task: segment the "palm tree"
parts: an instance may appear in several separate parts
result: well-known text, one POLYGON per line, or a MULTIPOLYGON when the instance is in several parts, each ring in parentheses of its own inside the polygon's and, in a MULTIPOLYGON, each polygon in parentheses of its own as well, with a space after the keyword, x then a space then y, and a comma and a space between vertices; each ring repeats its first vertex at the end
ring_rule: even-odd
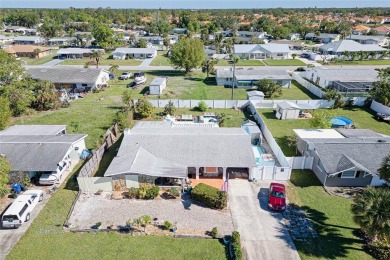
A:
POLYGON ((232 54, 233 47, 234 43, 232 38, 228 38, 230 39, 226 39, 224 42, 224 46, 228 54, 232 54))
POLYGON ((380 54, 382 59, 386 57, 385 56, 389 55, 388 54, 388 51, 386 50, 383 51, 382 50, 380 54))
POLYGON ((222 33, 218 34, 215 34, 214 43, 216 49, 216 53, 220 53, 220 49, 222 44, 223 38, 223 37, 222 33))
POLYGON ((373 59, 377 56, 377 53, 374 51, 370 51, 369 54, 370 58, 373 59))
POLYGON ((38 48, 37 48, 35 49, 34 50, 34 54, 35 58, 39 58, 39 54, 43 52, 38 48))
POLYGON ((110 64, 111 68, 110 66, 109 70, 112 74, 116 75, 116 73, 117 73, 119 69, 119 65, 114 65, 110 64))
POLYGON ((344 51, 343 54, 343 59, 349 59, 350 55, 350 52, 348 51, 344 51))
POLYGON ((104 52, 103 54, 103 51, 99 50, 93 50, 90 55, 90 59, 94 59, 96 62, 96 68, 98 68, 100 60, 103 56, 104 52))
POLYGON ((383 159, 381 166, 378 171, 381 178, 382 179, 388 182, 390 182, 390 154, 383 159))
POLYGON ((364 60, 365 55, 366 57, 366 52, 365 51, 361 51, 359 52, 360 56, 360 59, 361 61, 364 60))
POLYGON ((206 72, 207 74, 207 80, 209 76, 209 73, 214 71, 214 65, 218 62, 213 58, 209 59, 206 59, 202 64, 202 72, 206 72))
POLYGON ((382 239, 386 240, 390 239, 390 190, 385 188, 377 189, 369 187, 360 194, 357 195, 354 200, 354 204, 352 206, 352 211, 354 214, 354 220, 368 236, 369 238, 375 240, 382 239))

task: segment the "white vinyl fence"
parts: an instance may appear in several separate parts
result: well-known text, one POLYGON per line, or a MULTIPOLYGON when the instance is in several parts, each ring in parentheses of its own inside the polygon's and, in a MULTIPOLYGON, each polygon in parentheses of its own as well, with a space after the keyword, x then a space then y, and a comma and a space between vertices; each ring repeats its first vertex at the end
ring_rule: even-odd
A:
POLYGON ((287 159, 289 162, 293 170, 294 169, 312 169, 312 168, 314 157, 295 156, 293 157, 287 157, 287 159))
POLYGON ((316 109, 323 108, 330 108, 334 103, 333 99, 330 101, 326 100, 321 99, 317 100, 253 100, 249 101, 256 107, 254 108, 276 108, 278 104, 283 102, 286 101, 297 104, 308 104, 316 109))
MULTIPOLYGON (((247 104, 249 100, 191 100, 169 99, 160 99, 156 100, 152 99, 148 99, 149 102, 155 107, 159 108, 163 108, 170 102, 172 102, 176 108, 194 108, 198 106, 199 102, 203 101, 204 102, 206 103, 209 108, 222 109, 228 108, 226 109, 241 107, 247 104)), ((133 100, 134 104, 136 104, 138 100, 133 100)))
POLYGON ((320 98, 322 98, 324 94, 324 90, 323 92, 320 88, 313 84, 303 78, 304 72, 293 72, 292 74, 292 78, 300 84, 307 89, 313 94, 320 98))
POLYGON ((388 107, 376 101, 372 101, 371 108, 373 110, 378 113, 380 113, 390 115, 390 107, 388 107))

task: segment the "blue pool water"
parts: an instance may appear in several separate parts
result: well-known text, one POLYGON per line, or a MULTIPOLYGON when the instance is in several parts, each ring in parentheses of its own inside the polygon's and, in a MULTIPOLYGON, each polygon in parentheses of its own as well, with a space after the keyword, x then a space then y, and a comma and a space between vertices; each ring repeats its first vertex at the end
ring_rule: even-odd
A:
POLYGON ((253 145, 252 148, 254 156, 256 160, 257 165, 260 166, 274 166, 275 164, 275 160, 264 159, 263 156, 264 153, 262 147, 256 146, 253 145))
POLYGON ((331 119, 331 123, 333 127, 344 126, 350 125, 352 124, 352 120, 349 119, 349 118, 338 116, 339 117, 335 117, 331 119))

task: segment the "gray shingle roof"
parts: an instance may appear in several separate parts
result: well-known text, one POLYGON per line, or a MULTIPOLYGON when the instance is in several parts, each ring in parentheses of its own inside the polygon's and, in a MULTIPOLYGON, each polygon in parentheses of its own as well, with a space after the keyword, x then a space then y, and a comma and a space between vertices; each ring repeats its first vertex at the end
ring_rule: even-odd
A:
POLYGON ((234 53, 255 53, 253 52, 262 53, 289 53, 290 51, 288 45, 284 44, 278 44, 269 43, 265 44, 235 44, 234 47, 234 53))
POLYGON ((62 160, 74 143, 86 137, 86 135, 23 135, 16 136, 14 135, 2 135, 0 138, 0 154, 4 154, 9 160, 12 166, 12 171, 55 171, 58 163, 62 160))
POLYGON ((327 80, 328 81, 354 82, 374 82, 378 80, 378 73, 375 69, 365 68, 360 68, 356 67, 351 69, 345 68, 314 68, 309 71, 309 75, 312 70, 316 72, 318 76, 327 80))
POLYGON ((107 73, 107 79, 108 77, 108 72, 102 69, 92 68, 87 68, 61 67, 55 67, 53 68, 30 68, 26 70, 26 73, 30 74, 33 79, 44 80, 49 80, 55 83, 68 83, 75 84, 79 83, 84 84, 94 84, 97 82, 99 75, 103 72, 107 73))
POLYGON ((390 153, 390 138, 368 138, 364 139, 351 137, 352 138, 328 139, 305 139, 305 141, 313 143, 315 150, 317 153, 325 170, 328 174, 337 173, 344 170, 350 169, 352 165, 364 170, 368 170, 371 174, 376 174, 384 157, 390 153), (383 140, 387 140, 387 142, 378 142, 379 139, 383 140))
POLYGON ((94 51, 100 51, 104 52, 104 50, 102 49, 96 49, 78 48, 62 48, 58 50, 57 55, 68 54, 89 54, 93 52, 94 51))
POLYGON ((43 40, 43 38, 39 36, 18 36, 13 39, 16 41, 30 41, 43 40))
POLYGON ((156 49, 152 48, 118 48, 112 53, 131 54, 154 54, 156 51, 156 49))
MULTIPOLYGON (((235 71, 235 75, 236 79, 241 80, 248 79, 252 80, 271 79, 278 79, 282 80, 285 79, 289 80, 292 79, 291 77, 286 70, 256 69, 258 70, 237 70, 235 71)), ((217 78, 232 78, 233 76, 233 71, 229 69, 217 69, 216 74, 217 78)))
POLYGON ((361 40, 374 40, 378 42, 379 42, 385 39, 385 37, 383 36, 364 35, 356 35, 352 34, 348 36, 346 36, 346 39, 361 40))
POLYGON ((370 129, 352 129, 336 128, 338 129, 334 129, 344 136, 348 138, 348 137, 365 138, 380 138, 384 137, 384 136, 370 129))
POLYGON ((338 41, 323 45, 323 46, 319 47, 320 50, 328 52, 333 51, 331 52, 341 53, 345 51, 354 52, 365 51, 369 52, 370 51, 376 51, 378 52, 386 50, 378 45, 374 44, 361 44, 353 40, 340 40, 342 41, 338 41))
POLYGON ((2 131, 0 131, 0 136, 3 135, 55 135, 65 130, 66 129, 66 125, 14 125, 2 131))
MULTIPOLYGON (((112 162, 104 175, 109 176, 126 172, 131 172, 131 166, 137 158, 137 154, 141 148, 140 147, 158 159, 160 164, 164 163, 171 162, 174 168, 180 168, 180 164, 186 167, 205 166, 228 167, 252 167, 256 165, 252 150, 250 137, 242 128, 202 128, 196 127, 174 128, 155 127, 151 126, 151 128, 136 127, 124 133, 124 137, 117 155, 112 162)), ((144 169, 148 168, 148 162, 144 160, 144 169)))

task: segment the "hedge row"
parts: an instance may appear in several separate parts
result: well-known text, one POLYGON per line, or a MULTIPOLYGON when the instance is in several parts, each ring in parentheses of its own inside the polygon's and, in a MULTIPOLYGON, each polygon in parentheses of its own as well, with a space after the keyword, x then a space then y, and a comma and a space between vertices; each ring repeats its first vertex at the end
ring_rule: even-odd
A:
POLYGON ((199 202, 209 207, 219 209, 223 209, 227 204, 227 197, 226 192, 221 191, 218 189, 208 185, 204 184, 201 183, 196 186, 195 187, 191 192, 191 198, 195 201, 199 202))
POLYGON ((233 255, 233 259, 237 260, 241 260, 242 258, 243 253, 242 252, 240 240, 240 236, 239 232, 235 231, 233 231, 232 236, 232 243, 233 255))

